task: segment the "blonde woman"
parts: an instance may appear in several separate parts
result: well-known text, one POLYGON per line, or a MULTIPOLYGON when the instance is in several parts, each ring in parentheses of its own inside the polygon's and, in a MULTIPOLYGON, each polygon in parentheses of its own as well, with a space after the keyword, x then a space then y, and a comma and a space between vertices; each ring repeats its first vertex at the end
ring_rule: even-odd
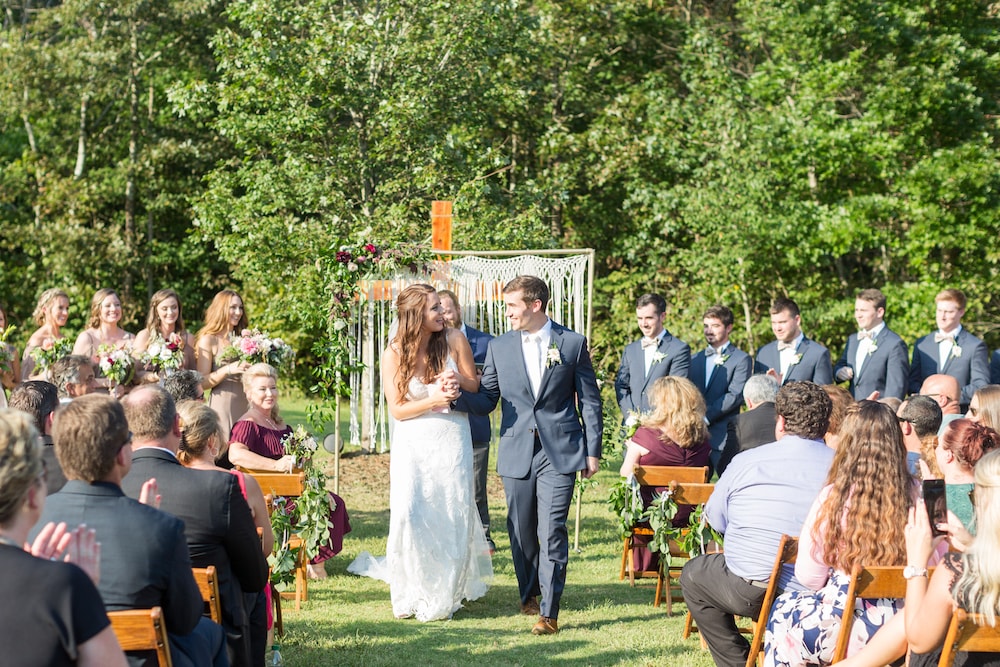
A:
MULTIPOLYGON (((922 565, 934 548, 928 517, 921 501, 911 510, 906 528, 906 562, 925 573, 908 579, 904 611, 906 639, 912 653, 909 664, 913 667, 923 667, 937 664, 953 610, 957 605, 971 612, 982 614, 991 625, 996 625, 1000 611, 1000 451, 994 451, 982 457, 975 467, 975 511, 979 531, 969 547, 969 537, 954 520, 938 527, 946 529, 955 548, 966 549, 964 553, 948 552, 929 580, 922 565)), ((1000 659, 995 654, 968 654, 966 665, 999 665, 1000 659)))
POLYGON ((98 348, 104 345, 110 345, 120 349, 130 349, 134 339, 134 335, 118 326, 122 316, 122 306, 119 296, 115 290, 107 288, 102 288, 96 292, 91 301, 90 312, 87 329, 80 333, 75 342, 72 354, 90 357, 96 362, 98 348))
MULTIPOLYGON (((709 464, 711 448, 705 423, 706 405, 703 396, 691 381, 677 376, 666 376, 656 380, 647 395, 653 412, 641 418, 640 425, 633 436, 626 441, 626 451, 620 473, 624 478, 632 475, 636 465, 701 467, 709 464)), ((638 571, 648 571, 657 568, 658 555, 645 548, 649 538, 634 536, 633 562, 638 571)), ((686 527, 693 507, 684 505, 679 507, 672 521, 674 527, 686 527)), ((648 506, 663 489, 643 487, 641 491, 644 506, 648 506)))
POLYGON ((229 335, 239 333, 249 325, 243 302, 239 294, 227 289, 216 294, 205 315, 205 324, 196 336, 196 369, 203 376, 202 387, 211 390, 209 404, 219 416, 223 430, 228 435, 237 419, 247 411, 248 407, 240 375, 250 366, 246 362, 234 361, 220 365, 218 357, 229 343, 229 335))
POLYGON ((966 416, 970 420, 996 430, 1000 429, 1000 385, 992 384, 983 386, 976 390, 971 400, 966 416))
POLYGON ((56 288, 51 288, 44 291, 39 298, 32 317, 40 327, 30 337, 25 347, 21 362, 21 372, 23 380, 45 380, 43 374, 34 374, 35 364, 34 358, 30 355, 33 349, 43 347, 63 338, 61 331, 68 319, 69 297, 63 290, 56 288))

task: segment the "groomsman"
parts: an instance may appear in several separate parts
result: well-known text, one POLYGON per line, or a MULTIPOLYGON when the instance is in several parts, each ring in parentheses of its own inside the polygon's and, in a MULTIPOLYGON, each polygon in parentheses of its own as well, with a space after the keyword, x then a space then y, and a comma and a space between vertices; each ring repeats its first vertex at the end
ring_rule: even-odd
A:
MULTIPOLYGON (((474 495, 477 508, 490 550, 495 551, 495 544, 491 536, 487 489, 488 462, 492 430, 489 416, 468 413, 473 449, 473 463, 474 495)), ((473 352, 474 361, 480 371, 485 360, 489 342, 494 336, 468 326, 462 319, 461 308, 457 295, 449 290, 438 290, 442 314, 449 326, 459 330, 465 335, 473 352)))
POLYGON ((849 337, 843 353, 833 370, 837 381, 850 381, 849 390, 856 400, 863 400, 877 390, 880 398, 893 397, 904 399, 907 394, 909 371, 908 350, 905 342, 884 324, 886 296, 879 289, 866 289, 857 294, 854 315, 860 330, 849 337))
POLYGON ((738 415, 743 402, 743 387, 752 373, 753 363, 751 357, 730 342, 729 337, 733 328, 734 318, 731 309, 721 305, 716 305, 707 309, 703 317, 703 332, 708 346, 693 357, 690 369, 690 378, 703 394, 706 404, 706 417, 711 445, 711 460, 713 467, 718 465, 726 439, 727 426, 732 417, 738 415))
POLYGON ((615 382, 616 395, 624 420, 628 419, 630 413, 648 412, 650 408, 645 390, 658 378, 669 375, 688 378, 691 359, 690 348, 687 344, 671 335, 664 327, 666 300, 658 294, 646 294, 637 299, 636 310, 637 323, 644 337, 626 346, 615 382))
POLYGON ((967 407, 976 389, 990 382, 988 351, 983 341, 964 329, 961 323, 967 304, 964 293, 956 289, 945 289, 935 297, 937 331, 918 339, 914 345, 909 378, 909 393, 918 393, 925 379, 934 374, 950 375, 956 379, 961 389, 960 400, 963 413, 967 407))
POLYGON ((765 372, 776 378, 781 386, 792 381, 810 381, 819 385, 833 384, 833 379, 830 354, 826 347, 805 337, 801 330, 801 321, 799 307, 791 298, 779 297, 772 304, 770 311, 771 326, 777 340, 767 344, 758 351, 756 362, 756 372, 765 372))

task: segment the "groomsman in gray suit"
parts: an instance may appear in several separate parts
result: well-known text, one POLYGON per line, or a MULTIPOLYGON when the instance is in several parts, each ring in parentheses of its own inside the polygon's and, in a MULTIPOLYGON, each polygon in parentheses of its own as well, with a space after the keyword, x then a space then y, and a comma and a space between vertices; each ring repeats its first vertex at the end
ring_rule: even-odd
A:
POLYGON ((688 377, 691 359, 690 348, 687 344, 671 335, 664 327, 666 300, 658 294, 645 294, 637 300, 636 309, 637 323, 644 337, 626 346, 615 382, 616 395, 624 420, 628 420, 630 413, 639 413, 651 411, 645 391, 658 378, 668 376, 688 377))
POLYGON ((551 321, 545 313, 550 293, 545 281, 533 276, 518 276, 503 288, 506 312, 512 330, 490 341, 479 394, 461 394, 472 412, 489 411, 500 400, 502 408, 497 468, 505 489, 512 556, 520 594, 521 613, 540 616, 531 631, 537 635, 555 635, 569 552, 569 541, 566 523, 578 471, 587 479, 597 472, 602 444, 602 420, 601 399, 585 337, 551 321))
POLYGON ((964 293, 956 289, 945 289, 935 297, 937 331, 918 339, 914 345, 909 378, 909 389, 912 394, 918 393, 925 379, 934 374, 950 375, 956 379, 961 389, 961 411, 965 412, 976 389, 990 382, 988 351, 983 341, 964 329, 961 323, 967 304, 964 293))
POLYGON ((777 379, 780 386, 794 381, 810 381, 818 385, 833 384, 833 378, 830 354, 826 347, 805 337, 801 329, 801 321, 799 307, 791 298, 780 297, 774 300, 770 309, 771 325, 777 340, 767 344, 758 351, 756 362, 756 372, 768 373, 777 379))
POLYGON ((738 415, 743 402, 743 388, 753 371, 753 362, 750 356, 731 343, 729 338, 735 320, 731 309, 721 305, 716 305, 707 309, 703 318, 703 332, 708 346, 693 357, 690 369, 690 379, 703 394, 706 404, 706 421, 708 425, 711 445, 711 461, 714 468, 718 465, 726 439, 727 426, 732 417, 738 415))
POLYGON ((884 320, 886 305, 886 296, 879 289, 866 289, 857 294, 854 315, 860 330, 849 337, 843 353, 833 370, 837 381, 850 381, 849 390, 856 400, 863 400, 877 390, 879 398, 895 397, 901 400, 906 397, 909 374, 908 350, 905 342, 885 325, 884 320))

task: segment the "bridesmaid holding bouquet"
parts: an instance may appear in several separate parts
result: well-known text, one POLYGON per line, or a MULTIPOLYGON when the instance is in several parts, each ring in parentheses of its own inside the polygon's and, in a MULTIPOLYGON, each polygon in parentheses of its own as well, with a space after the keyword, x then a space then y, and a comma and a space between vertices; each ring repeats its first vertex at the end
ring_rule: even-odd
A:
POLYGON ((69 300, 68 296, 61 288, 49 288, 43 292, 39 298, 32 317, 40 327, 31 335, 26 345, 21 362, 22 380, 46 380, 45 374, 47 368, 38 368, 33 351, 37 349, 47 350, 53 348, 57 342, 66 339, 60 330, 66 325, 68 318, 69 300))
POLYGON ((249 363, 238 361, 220 361, 219 356, 228 348, 230 336, 247 328, 248 322, 242 299, 235 291, 226 289, 217 293, 206 312, 204 325, 197 335, 196 350, 197 371, 203 375, 203 386, 211 391, 209 405, 216 411, 225 434, 229 436, 233 425, 248 409, 248 402, 242 385, 241 374, 249 367, 249 363))
POLYGON ((146 327, 137 334, 133 350, 133 356, 146 367, 136 374, 141 381, 160 381, 160 376, 179 369, 195 369, 194 337, 185 328, 179 297, 173 289, 161 289, 152 296, 146 327))
POLYGON ((118 371, 117 367, 122 366, 119 351, 125 351, 130 355, 135 336, 118 326, 122 316, 122 306, 117 292, 108 288, 102 288, 96 292, 91 301, 88 328, 78 335, 71 354, 89 357, 102 368, 103 376, 96 381, 99 386, 110 388, 114 386, 115 395, 124 393, 123 385, 128 384, 131 374, 130 370, 118 371), (121 377, 109 378, 109 371, 101 361, 102 356, 110 357, 115 356, 115 374, 121 377))

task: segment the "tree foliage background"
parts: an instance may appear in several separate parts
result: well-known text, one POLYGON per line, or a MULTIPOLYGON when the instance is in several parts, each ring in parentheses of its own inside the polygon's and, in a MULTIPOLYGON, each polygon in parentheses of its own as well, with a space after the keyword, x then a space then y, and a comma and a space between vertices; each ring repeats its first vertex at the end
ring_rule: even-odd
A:
POLYGON ((33 300, 47 287, 62 286, 72 296, 72 328, 79 330, 90 294, 103 285, 123 290, 132 330, 141 326, 149 292, 167 285, 178 289, 195 324, 217 288, 233 285, 244 291, 254 323, 291 336, 301 350, 324 332, 323 265, 342 243, 428 241, 430 200, 455 200, 455 248, 594 247, 599 266, 593 343, 598 364, 610 371, 633 330, 633 299, 645 291, 662 291, 672 304, 668 327, 696 347, 701 343, 700 312, 715 301, 729 304, 739 317, 735 340, 749 350, 769 340, 768 302, 781 293, 800 301, 806 332, 838 352, 852 327, 853 294, 872 285, 888 293, 890 324, 910 341, 933 325, 933 295, 942 287, 961 286, 971 298, 966 324, 998 347, 1000 166, 997 153, 1000 53, 997 6, 981 0, 620 1, 550 0, 295 0, 215 0, 4 2, 0 50, 0 297, 27 337, 33 300))

